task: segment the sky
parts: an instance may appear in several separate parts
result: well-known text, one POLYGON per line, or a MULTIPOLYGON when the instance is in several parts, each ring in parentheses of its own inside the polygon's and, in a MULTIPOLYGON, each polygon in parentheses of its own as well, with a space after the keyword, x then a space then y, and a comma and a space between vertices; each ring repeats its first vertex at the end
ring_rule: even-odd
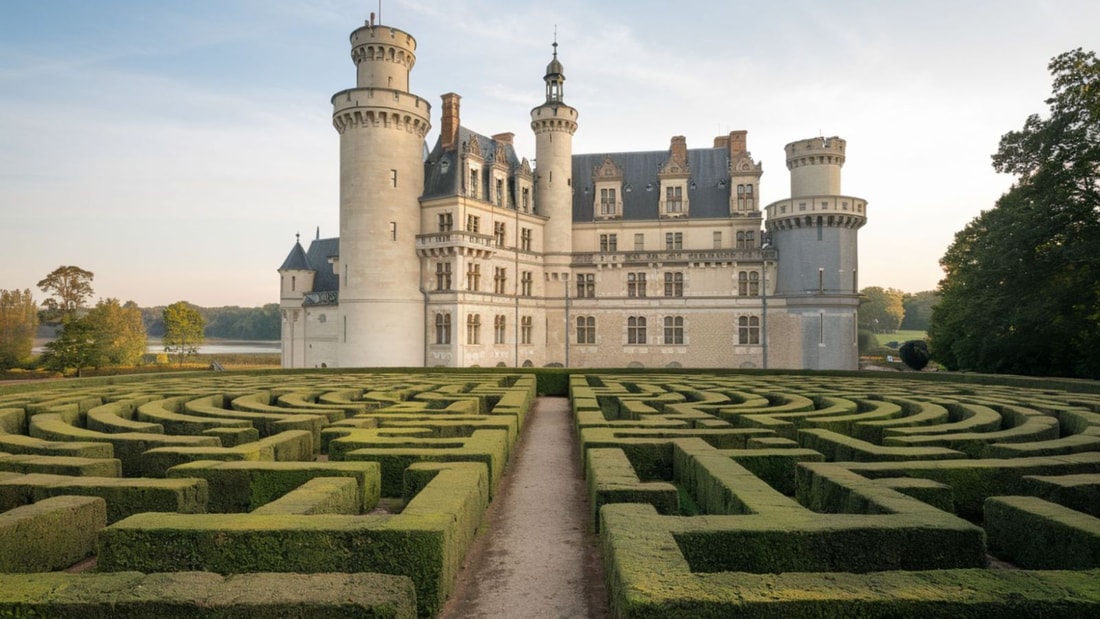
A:
MULTIPOLYGON (((938 263, 957 231, 997 200, 1014 182, 990 166, 1002 134, 1021 128, 1029 114, 1047 115, 1050 58, 1072 49, 1100 50, 1100 3, 1093 0, 777 0, 749 3, 724 0, 620 1, 388 0, 381 4, 381 22, 411 33, 419 42, 409 90, 432 103, 431 145, 438 135, 441 94, 459 93, 462 125, 486 135, 513 131, 519 155, 535 158, 529 111, 544 100, 543 76, 556 34, 565 74, 565 101, 580 111, 574 153, 667 150, 671 136, 685 135, 689 148, 710 147, 715 136, 747 129, 748 148, 765 169, 759 193, 763 205, 789 196, 783 147, 789 142, 816 136, 840 136, 848 142, 842 192, 868 200, 868 223, 860 232, 860 286, 884 286, 911 292, 934 289, 943 275, 938 263)), ((331 95, 356 84, 348 36, 380 8, 377 0, 5 0, 0 3, 0 289, 31 289, 39 302, 46 297, 35 284, 60 265, 76 265, 94 273, 95 298, 116 298, 150 307, 185 300, 201 306, 255 306, 278 301, 278 269, 300 232, 304 240, 338 235, 338 136, 331 123, 331 95)))

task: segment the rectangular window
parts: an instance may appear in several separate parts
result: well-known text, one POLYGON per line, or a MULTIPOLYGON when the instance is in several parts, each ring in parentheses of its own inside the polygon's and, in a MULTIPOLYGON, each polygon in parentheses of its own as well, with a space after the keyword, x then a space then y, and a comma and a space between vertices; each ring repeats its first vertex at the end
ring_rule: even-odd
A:
POLYGON ((683 235, 680 231, 674 233, 670 232, 666 234, 666 250, 678 250, 682 249, 683 239, 683 235))
POLYGON ((521 343, 530 345, 532 341, 533 321, 531 316, 523 316, 521 319, 521 343))
POLYGON ((664 295, 667 297, 683 297, 683 272, 664 273, 664 295))
POLYGON ((494 267, 494 294, 506 294, 506 278, 507 271, 505 267, 494 267))
POLYGON ((741 316, 738 320, 738 334, 739 344, 744 345, 758 345, 760 342, 760 319, 756 316, 741 316))
POLYGON ((760 276, 758 272, 747 272, 741 271, 738 275, 738 294, 741 296, 759 296, 759 284, 760 276))
POLYGON ((595 317, 589 316, 580 316, 576 318, 577 332, 577 344, 595 344, 596 332, 595 317))
POLYGON ((467 336, 466 340, 467 345, 478 345, 480 342, 480 314, 470 314, 467 318, 467 336))
POLYGON ((526 251, 531 251, 532 241, 532 230, 529 228, 521 228, 521 250, 526 251))
POLYGON ((600 234, 600 250, 602 253, 617 252, 617 234, 600 234))
POLYGON ((634 236, 634 251, 644 251, 644 233, 636 233, 634 236))
POLYGON ((506 224, 503 222, 494 222, 494 236, 497 247, 504 247, 506 240, 506 224))
POLYGON ((523 187, 521 192, 522 198, 522 212, 529 212, 530 204, 530 193, 528 187, 523 187))
POLYGON ((684 342, 684 319, 680 316, 670 316, 664 318, 664 344, 669 345, 682 345, 684 342))
POLYGON ((682 190, 682 186, 671 186, 666 188, 666 212, 671 213, 679 213, 683 212, 682 190))
POLYGON ((604 188, 600 190, 600 214, 607 216, 615 215, 617 212, 616 189, 612 188, 604 188))
POLYGON ((532 272, 523 270, 521 278, 521 296, 529 297, 532 296, 532 289, 533 281, 532 272))
POLYGON ((755 248, 755 235, 754 231, 747 231, 745 234, 745 244, 746 248, 755 248))
POLYGON ((470 172, 469 185, 467 189, 467 194, 469 197, 476 198, 479 196, 479 177, 478 170, 471 170, 470 172))
POLYGON ((436 339, 435 343, 439 345, 451 344, 451 315, 448 313, 440 313, 436 315, 435 323, 436 331, 436 339))
POLYGON ((392 187, 397 187, 397 170, 395 169, 391 169, 390 172, 392 187))
POLYGON ((467 215, 466 231, 476 233, 478 233, 480 229, 480 217, 475 215, 467 215))
POLYGON ((713 231, 713 249, 722 249, 722 231, 713 231))
POLYGON ((505 315, 496 315, 494 319, 494 344, 506 344, 506 319, 505 315))
POLYGON ((467 271, 466 275, 467 281, 467 290, 476 292, 480 290, 480 264, 472 263, 467 265, 467 271))
POLYGON ((627 291, 628 297, 646 297, 646 273, 628 273, 627 278, 627 291))
POLYGON ((441 232, 450 232, 453 228, 453 220, 452 213, 441 213, 437 215, 438 231, 441 232))
POLYGON ((647 322, 645 317, 640 317, 630 316, 628 320, 627 334, 628 344, 641 345, 646 344, 647 335, 646 331, 647 327, 647 322))
POLYGON ((502 206, 504 197, 503 179, 497 178, 495 185, 495 194, 494 198, 496 206, 502 206))
POLYGON ((447 262, 441 262, 436 264, 436 290, 450 290, 452 286, 451 269, 451 263, 447 262))
POLYGON ((577 298, 591 298, 595 297, 595 287, 594 274, 579 274, 577 278, 577 298))

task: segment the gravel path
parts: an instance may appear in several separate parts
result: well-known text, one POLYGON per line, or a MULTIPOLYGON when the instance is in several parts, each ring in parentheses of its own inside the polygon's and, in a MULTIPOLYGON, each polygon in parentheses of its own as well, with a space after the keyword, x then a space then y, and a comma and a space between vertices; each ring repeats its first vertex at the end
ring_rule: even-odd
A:
POLYGON ((438 616, 443 619, 474 618, 604 618, 608 616, 603 567, 595 535, 589 532, 587 499, 569 403, 567 398, 539 398, 530 412, 507 471, 486 515, 487 524, 470 550, 452 596, 438 616))

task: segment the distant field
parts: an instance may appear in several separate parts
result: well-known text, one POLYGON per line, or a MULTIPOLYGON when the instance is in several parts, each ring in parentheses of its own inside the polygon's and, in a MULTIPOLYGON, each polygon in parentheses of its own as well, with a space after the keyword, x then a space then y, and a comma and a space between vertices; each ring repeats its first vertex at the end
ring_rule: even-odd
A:
POLYGON ((900 330, 892 333, 882 333, 874 335, 879 346, 884 346, 890 342, 897 341, 899 344, 909 340, 924 339, 927 335, 926 331, 906 330, 900 330))

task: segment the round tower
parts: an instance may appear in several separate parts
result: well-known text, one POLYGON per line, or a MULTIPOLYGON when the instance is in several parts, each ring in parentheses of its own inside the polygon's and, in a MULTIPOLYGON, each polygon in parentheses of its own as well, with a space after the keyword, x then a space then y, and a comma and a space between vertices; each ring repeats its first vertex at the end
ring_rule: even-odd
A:
POLYGON ((564 103, 563 94, 564 72, 563 67, 557 56, 557 43, 555 40, 552 60, 547 67, 544 79, 546 86, 546 101, 531 111, 531 126, 536 138, 535 205, 537 213, 549 218, 544 231, 544 251, 548 268, 553 265, 568 266, 572 249, 572 138, 577 128, 578 111, 564 103))
POLYGON ((772 244, 778 252, 778 264, 773 294, 786 298, 788 312, 800 317, 802 336, 802 366, 811 369, 856 369, 858 362, 856 335, 858 299, 858 230, 867 222, 867 204, 865 199, 843 195, 841 185, 841 169, 845 161, 845 141, 837 137, 818 138, 795 141, 786 146, 786 159, 790 175, 791 197, 768 205, 766 227, 772 244))
POLYGON ((415 62, 416 41, 411 35, 396 28, 369 23, 351 33, 351 56, 357 68, 357 87, 333 95, 333 123, 340 136, 340 242, 338 263, 340 324, 338 328, 337 356, 340 367, 389 366, 420 366, 424 364, 425 326, 423 298, 419 290, 419 262, 415 249, 415 238, 419 230, 419 198, 424 190, 423 141, 430 128, 430 106, 427 101, 408 92, 409 74, 415 62))

